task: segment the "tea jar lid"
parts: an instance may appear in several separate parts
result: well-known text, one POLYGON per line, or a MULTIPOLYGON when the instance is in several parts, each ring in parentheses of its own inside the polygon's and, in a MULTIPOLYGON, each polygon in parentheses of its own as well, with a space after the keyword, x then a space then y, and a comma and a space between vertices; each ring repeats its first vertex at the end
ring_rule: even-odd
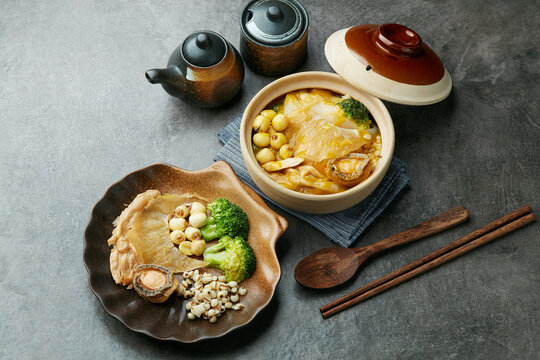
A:
POLYGON ((225 57, 227 46, 225 39, 218 34, 212 31, 197 31, 188 36, 185 40, 182 46, 182 55, 186 61, 195 66, 200 67, 207 67, 212 66, 220 62, 225 57))
POLYGON ((366 91, 379 98, 400 104, 415 105, 427 105, 441 101, 449 95, 452 85, 451 77, 439 58, 436 54, 421 38, 416 32, 402 25, 392 24, 374 25, 370 24, 357 26, 337 31, 328 38, 325 45, 325 55, 332 68, 342 77, 350 83, 366 91))
POLYGON ((241 26, 244 33, 253 40, 265 45, 276 46, 284 45, 293 41, 301 35, 307 23, 307 13, 301 4, 295 0, 254 0, 247 5, 242 13, 241 26))

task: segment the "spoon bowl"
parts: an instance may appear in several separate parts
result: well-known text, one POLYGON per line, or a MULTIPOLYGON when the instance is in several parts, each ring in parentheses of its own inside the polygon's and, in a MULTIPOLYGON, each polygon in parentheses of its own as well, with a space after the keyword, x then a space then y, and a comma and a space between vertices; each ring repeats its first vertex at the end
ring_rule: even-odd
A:
POLYGON ((296 280, 306 287, 317 289, 322 289, 334 287, 342 284, 354 276, 360 265, 368 258, 358 257, 354 249, 335 247, 330 247, 318 251, 301 260, 296 266, 294 274, 296 280))

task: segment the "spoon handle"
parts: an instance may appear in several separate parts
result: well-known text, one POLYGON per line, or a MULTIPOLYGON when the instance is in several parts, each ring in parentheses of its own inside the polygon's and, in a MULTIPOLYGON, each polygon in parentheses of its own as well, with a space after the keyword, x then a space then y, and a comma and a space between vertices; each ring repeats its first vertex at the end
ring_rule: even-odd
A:
POLYGON ((458 206, 440 214, 413 227, 396 234, 370 245, 356 249, 352 249, 359 255, 369 256, 387 249, 414 241, 443 231, 461 223, 468 218, 468 210, 462 206, 458 206))

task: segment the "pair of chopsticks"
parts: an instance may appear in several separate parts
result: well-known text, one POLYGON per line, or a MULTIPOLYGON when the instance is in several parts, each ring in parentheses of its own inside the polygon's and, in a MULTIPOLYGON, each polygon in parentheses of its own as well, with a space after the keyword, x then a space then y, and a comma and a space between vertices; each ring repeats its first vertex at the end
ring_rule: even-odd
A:
POLYGON ((437 250, 370 283, 340 298, 325 305, 320 308, 323 318, 327 318, 336 314, 356 304, 432 269, 440 265, 504 235, 524 226, 535 220, 535 217, 531 210, 530 206, 525 206, 494 221, 437 250))

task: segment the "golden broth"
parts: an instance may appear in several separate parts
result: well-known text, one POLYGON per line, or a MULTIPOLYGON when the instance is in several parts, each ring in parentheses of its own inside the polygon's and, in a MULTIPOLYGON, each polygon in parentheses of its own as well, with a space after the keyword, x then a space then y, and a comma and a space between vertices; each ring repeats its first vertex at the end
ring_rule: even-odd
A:
POLYGON ((342 192, 364 181, 374 170, 380 157, 381 145, 380 132, 371 115, 363 105, 350 97, 319 89, 306 89, 289 93, 275 101, 258 115, 253 122, 252 144, 256 159, 271 178, 283 187, 299 192, 311 194, 330 194, 342 192))

